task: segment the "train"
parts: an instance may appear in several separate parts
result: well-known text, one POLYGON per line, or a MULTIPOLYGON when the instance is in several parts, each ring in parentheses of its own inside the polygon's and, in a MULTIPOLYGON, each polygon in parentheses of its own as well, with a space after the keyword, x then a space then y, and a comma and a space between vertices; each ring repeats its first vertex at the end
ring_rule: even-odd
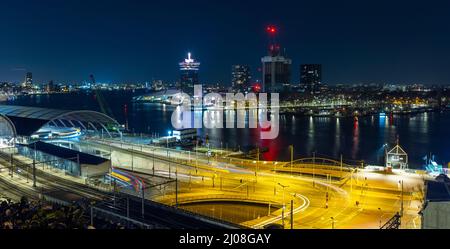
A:
POLYGON ((109 181, 113 182, 113 181, 118 185, 123 188, 133 190, 136 192, 141 192, 143 188, 144 190, 145 188, 145 182, 139 177, 123 170, 120 170, 116 168, 112 167, 111 173, 109 173, 106 177, 109 181))

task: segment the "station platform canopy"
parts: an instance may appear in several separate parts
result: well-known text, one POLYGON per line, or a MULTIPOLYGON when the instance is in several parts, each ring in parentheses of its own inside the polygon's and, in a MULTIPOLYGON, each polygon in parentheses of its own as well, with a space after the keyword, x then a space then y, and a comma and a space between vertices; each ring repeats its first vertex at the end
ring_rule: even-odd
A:
POLYGON ((70 127, 79 128, 82 130, 92 130, 99 131, 102 129, 107 132, 113 127, 117 128, 120 126, 118 122, 112 118, 102 113, 89 110, 65 110, 23 106, 4 105, 0 105, 0 121, 5 125, 10 126, 9 128, 18 136, 30 136, 38 131, 42 128, 47 126, 54 127, 70 127))

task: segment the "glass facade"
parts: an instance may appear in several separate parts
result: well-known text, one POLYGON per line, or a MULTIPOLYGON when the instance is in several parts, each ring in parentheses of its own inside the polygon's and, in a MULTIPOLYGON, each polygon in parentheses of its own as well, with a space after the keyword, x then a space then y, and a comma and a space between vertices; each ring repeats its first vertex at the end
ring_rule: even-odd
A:
POLYGON ((35 150, 26 146, 18 146, 18 153, 21 155, 31 159, 36 159, 36 162, 46 162, 45 165, 40 163, 36 166, 37 168, 44 167, 48 167, 48 166, 59 169, 59 170, 63 170, 66 174, 74 176, 81 176, 81 169, 80 165, 76 162, 62 158, 35 150))

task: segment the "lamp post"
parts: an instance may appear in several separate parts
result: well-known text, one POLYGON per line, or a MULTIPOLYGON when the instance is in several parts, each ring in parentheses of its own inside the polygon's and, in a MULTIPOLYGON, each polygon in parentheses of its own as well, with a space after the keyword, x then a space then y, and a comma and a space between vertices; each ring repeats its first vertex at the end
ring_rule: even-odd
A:
POLYGON ((169 152, 167 150, 168 155, 167 153, 168 157, 169 174, 169 179, 171 179, 171 165, 169 152))
POLYGON ((131 152, 131 171, 134 172, 134 152, 132 147, 131 152))
POLYGON ((156 149, 153 149, 152 152, 152 170, 154 176, 155 174, 155 157, 154 153, 156 149))
POLYGON ((291 158, 290 156, 291 160, 290 164, 291 170, 291 177, 293 173, 293 155, 294 147, 295 146, 291 145, 289 146, 290 150, 291 158))
POLYGON ((382 219, 381 221, 382 217, 382 213, 381 208, 378 208, 379 212, 380 212, 379 221, 379 226, 381 230, 382 224, 382 219))
POLYGON ((404 206, 404 191, 403 184, 403 180, 401 180, 401 205, 400 216, 403 216, 404 206))
POLYGON ((169 145, 168 140, 172 133, 171 131, 168 131, 168 136, 166 138, 166 143, 167 155, 168 157, 169 151, 169 145))
POLYGON ((284 185, 280 183, 277 184, 283 188, 283 201, 282 216, 282 223, 284 228, 284 222, 285 224, 284 219, 285 203, 285 188, 290 187, 285 185, 284 185))
POLYGON ((313 152, 313 187, 314 185, 315 171, 315 152, 313 152))
POLYGON ((196 139, 196 147, 195 152, 196 166, 196 175, 198 172, 198 142, 196 139))
POLYGON ((257 161, 255 169, 255 179, 257 182, 257 174, 260 158, 260 150, 258 145, 257 150, 257 161))

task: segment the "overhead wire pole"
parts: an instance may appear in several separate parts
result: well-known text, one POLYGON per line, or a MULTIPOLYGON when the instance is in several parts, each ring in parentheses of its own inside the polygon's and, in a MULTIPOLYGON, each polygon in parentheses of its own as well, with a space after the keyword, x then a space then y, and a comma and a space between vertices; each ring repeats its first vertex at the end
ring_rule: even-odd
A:
POLYGON ((10 155, 10 160, 11 174, 11 178, 13 178, 14 172, 13 158, 13 154, 10 155))
POLYGON ((293 173, 293 156, 294 146, 292 145, 289 146, 291 154, 290 160, 291 158, 290 162, 291 160, 290 164, 291 168, 291 177, 293 173))
POLYGON ((178 208, 178 181, 177 174, 176 172, 175 187, 175 207, 178 208))
POLYGON ((255 169, 255 179, 257 183, 257 174, 260 158, 260 150, 258 145, 257 150, 257 161, 255 169))
POLYGON ((285 224, 284 217, 285 205, 286 207, 285 202, 285 188, 288 187, 290 187, 285 185, 284 185, 280 183, 277 184, 283 188, 283 200, 282 215, 282 224, 284 229, 285 224))
POLYGON ((33 159, 33 164, 32 162, 33 168, 32 167, 33 178, 33 187, 36 187, 36 161, 37 160, 33 159))
POLYGON ((290 219, 291 229, 293 229, 293 201, 291 198, 291 204, 290 215, 290 219))
POLYGON ((315 181, 314 183, 315 175, 315 152, 313 152, 313 186, 315 186, 315 181))
POLYGON ((144 213, 145 215, 144 210, 144 201, 145 199, 144 186, 141 186, 142 201, 141 206, 142 204, 141 209, 142 218, 144 218, 144 213))
POLYGON ((403 180, 401 180, 401 205, 400 216, 403 217, 404 205, 404 191, 403 184, 403 180))
POLYGON ((155 157, 154 153, 156 149, 153 149, 152 152, 152 172, 154 176, 155 174, 155 157))

